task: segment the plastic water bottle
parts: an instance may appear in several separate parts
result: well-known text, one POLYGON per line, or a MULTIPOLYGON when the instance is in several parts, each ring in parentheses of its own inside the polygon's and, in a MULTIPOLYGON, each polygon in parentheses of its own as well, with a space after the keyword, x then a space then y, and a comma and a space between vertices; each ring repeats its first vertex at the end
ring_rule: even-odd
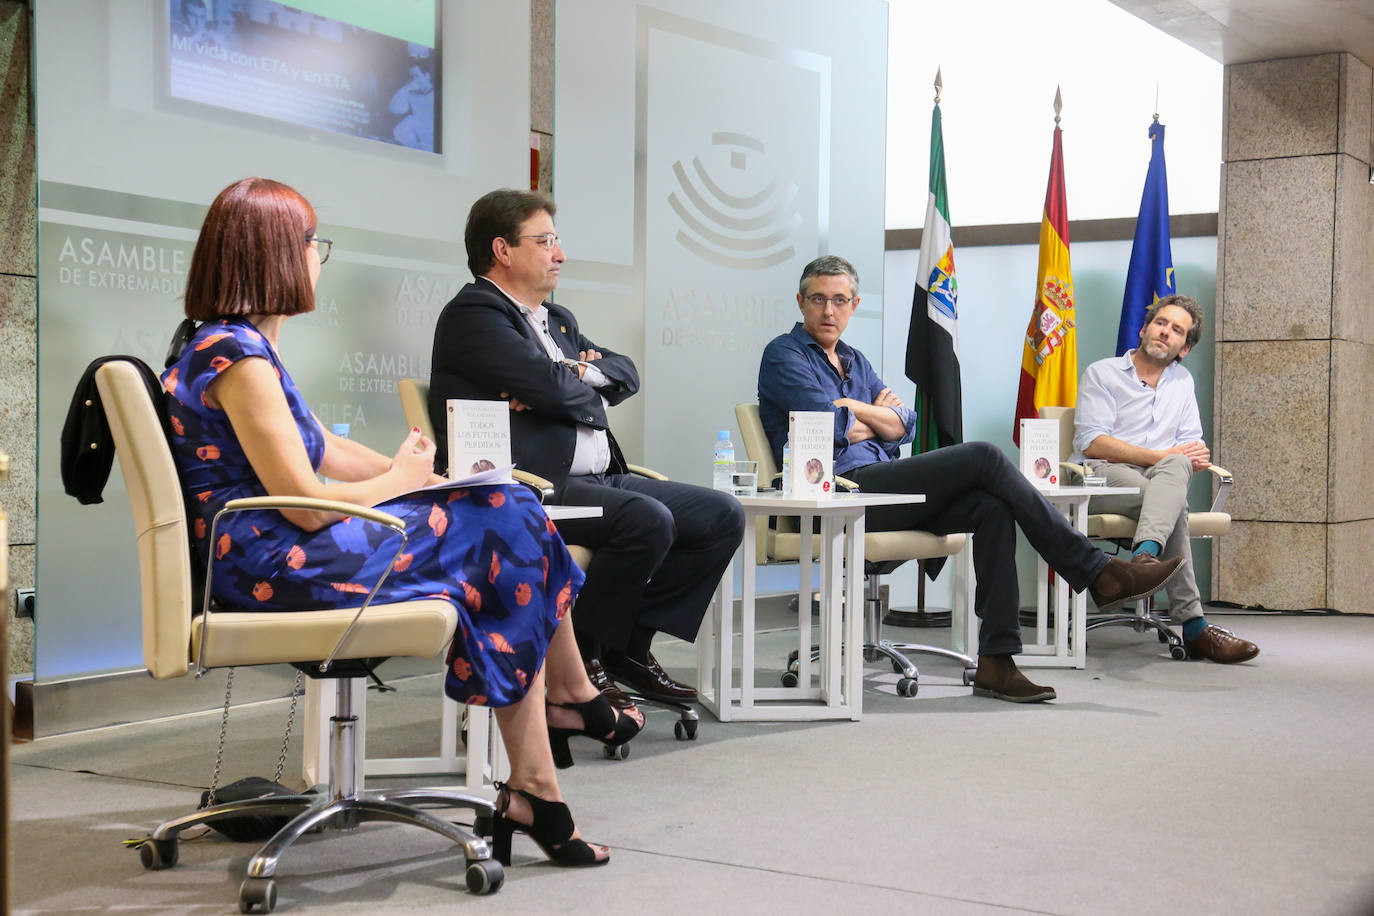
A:
POLYGON ((729 430, 718 430, 713 453, 713 472, 712 485, 714 489, 726 492, 732 492, 732 479, 734 468, 735 453, 733 444, 729 438, 729 430))
POLYGON ((782 482, 781 487, 782 495, 786 497, 791 495, 790 454, 790 432, 782 449, 782 482))

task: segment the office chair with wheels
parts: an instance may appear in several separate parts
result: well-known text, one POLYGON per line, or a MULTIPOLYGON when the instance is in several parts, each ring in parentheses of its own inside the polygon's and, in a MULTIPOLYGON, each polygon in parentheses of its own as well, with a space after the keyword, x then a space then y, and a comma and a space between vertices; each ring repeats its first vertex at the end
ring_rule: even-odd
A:
MULTIPOLYGON (((416 428, 433 440, 435 433, 429 410, 429 383, 423 380, 406 377, 398 382, 398 391, 407 425, 416 428)), ((627 685, 621 685, 636 705, 642 704, 669 710, 679 715, 674 725, 674 735, 679 740, 696 740, 700 716, 690 704, 659 700, 642 696, 627 685)), ((543 501, 552 496, 555 491, 552 482, 537 475, 516 468, 512 472, 515 479, 534 490, 543 501)), ((593 552, 584 546, 568 543, 567 547, 575 563, 585 571, 591 561, 593 552)), ((626 760, 630 750, 629 745, 604 746, 604 755, 609 759, 626 760)), ((639 465, 627 464, 630 473, 652 479, 667 480, 666 475, 639 465)))
MULTIPOLYGON (((953 660, 963 665, 963 684, 971 685, 976 674, 976 659, 948 648, 921 644, 896 642, 881 637, 881 577, 911 560, 953 557, 963 549, 967 539, 966 534, 938 535, 918 530, 864 533, 864 594, 865 658, 870 661, 887 658, 900 678, 897 684, 897 694, 909 697, 917 694, 920 673, 905 653, 923 653, 953 660)), ((775 526, 759 527, 756 533, 756 555, 769 564, 797 561, 800 555, 801 535, 796 517, 776 517, 775 526)), ((775 479, 777 468, 755 403, 736 404, 735 413, 749 459, 758 463, 758 476, 761 481, 775 479)), ((966 594, 961 597, 963 578, 959 577, 956 587, 956 616, 968 613, 966 594)), ((795 653, 783 678, 784 686, 796 686, 795 653)), ((836 482, 852 490, 858 487, 839 477, 836 482)), ((813 535, 813 556, 820 548, 818 536, 813 535)), ((818 657, 813 648, 813 661, 818 657)))
MULTIPOLYGON (((457 611, 445 600, 420 600, 343 609, 230 613, 210 606, 208 580, 200 602, 193 587, 191 549, 183 494, 157 405, 132 361, 105 362, 96 372, 96 385, 120 461, 136 528, 141 580, 144 665, 155 679, 166 679, 242 665, 291 664, 309 676, 335 679, 337 708, 330 737, 331 770, 327 791, 320 795, 283 795, 217 805, 160 823, 139 846, 142 864, 152 870, 177 864, 179 837, 189 827, 250 815, 282 815, 292 818, 251 858, 237 899, 242 912, 272 912, 277 896, 275 873, 282 854, 307 831, 350 828, 363 821, 394 821, 423 827, 463 847, 466 886, 478 895, 498 891, 505 877, 485 838, 413 806, 422 804, 473 810, 478 828, 491 823, 493 804, 476 796, 430 789, 366 791, 361 786, 351 686, 390 656, 434 657, 449 644, 457 624, 457 611)), ((380 510, 309 498, 258 497, 230 501, 218 515, 253 509, 300 508, 341 513, 391 529, 398 538, 397 556, 405 547, 403 522, 380 510)))
MULTIPOLYGON (((1132 613, 1089 614, 1085 629, 1090 630, 1107 626, 1129 626, 1139 633, 1154 630, 1160 643, 1168 645, 1172 659, 1185 660, 1188 653, 1181 636, 1163 622, 1162 617, 1152 609, 1153 595, 1138 600, 1132 613)), ((1217 479, 1216 493, 1209 511, 1188 513, 1189 535, 1193 538, 1210 539, 1228 534, 1232 518, 1223 509, 1234 481, 1233 475, 1215 463, 1208 468, 1217 479)), ((1129 553, 1133 549, 1137 519, 1128 515, 1090 512, 1087 523, 1089 537, 1109 542, 1129 553)), ((1065 479, 1083 479, 1087 468, 1067 461, 1072 454, 1075 426, 1075 408, 1045 407, 1040 410, 1040 417, 1059 421, 1060 457, 1065 479)))

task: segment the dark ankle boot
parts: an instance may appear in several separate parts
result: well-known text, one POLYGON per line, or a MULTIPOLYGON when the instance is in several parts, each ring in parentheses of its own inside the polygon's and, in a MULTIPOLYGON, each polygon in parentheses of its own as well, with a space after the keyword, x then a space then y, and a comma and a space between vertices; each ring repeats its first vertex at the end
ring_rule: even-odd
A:
POLYGON ((1134 556, 1130 563, 1114 557, 1089 587, 1089 592, 1099 611, 1107 612, 1144 597, 1148 597, 1160 589, 1173 575, 1182 561, 1182 557, 1174 557, 1164 560, 1156 559, 1145 552, 1134 556))
POLYGON ((1011 655, 980 655, 973 690, 974 696, 984 696, 1019 703, 1037 702, 1056 699, 1057 695, 1053 688, 1034 684, 1017 668, 1011 655))
POLYGON ((583 840, 571 838, 576 828, 566 803, 548 801, 523 790, 499 782, 495 784, 499 791, 493 816, 492 856, 509 868, 511 860, 511 842, 514 832, 524 833, 534 841, 554 864, 564 867, 586 867, 604 865, 610 858, 598 859, 592 847, 583 840), (512 820, 508 815, 512 793, 518 793, 530 806, 532 823, 526 824, 512 820))

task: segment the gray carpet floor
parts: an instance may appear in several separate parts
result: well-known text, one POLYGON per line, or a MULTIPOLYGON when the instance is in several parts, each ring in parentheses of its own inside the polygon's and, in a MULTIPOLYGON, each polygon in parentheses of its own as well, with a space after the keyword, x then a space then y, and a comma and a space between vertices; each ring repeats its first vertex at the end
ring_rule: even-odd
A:
MULTIPOLYGON (((970 696, 954 664, 926 658, 918 697, 898 698, 889 669, 871 666, 862 722, 723 725, 704 713, 697 742, 674 741, 671 714, 654 710, 626 761, 608 761, 591 741, 575 741, 576 766, 559 777, 584 836, 614 847, 610 867, 566 872, 546 864, 533 844, 517 836, 516 859, 499 894, 478 898, 464 891, 461 855, 427 832, 399 825, 367 825, 351 833, 309 837, 287 854, 278 873, 278 912, 383 913, 780 913, 1327 914, 1349 916, 1374 912, 1374 686, 1374 618, 1235 616, 1213 619, 1262 644, 1261 657, 1243 666, 1171 661, 1153 637, 1115 628, 1092 633, 1087 670, 1032 672, 1060 692, 1055 703, 1024 707, 970 696)), ((231 913, 252 846, 212 838, 183 843, 178 868, 149 873, 120 842, 193 807, 213 765, 217 719, 199 716, 51 738, 14 748, 11 772, 16 912, 231 913)), ((405 679, 399 693, 369 697, 369 750, 393 755, 422 753, 436 731, 438 676, 405 679)), ((225 775, 272 775, 286 703, 280 700, 234 711, 225 775)), ((686 677, 692 648, 667 642, 655 651, 670 669, 686 677)), ((781 631, 760 638, 761 654, 782 657, 793 638, 781 631)), ((948 631, 901 631, 896 636, 948 641, 948 631)), ((298 771, 299 747, 286 773, 298 771)))

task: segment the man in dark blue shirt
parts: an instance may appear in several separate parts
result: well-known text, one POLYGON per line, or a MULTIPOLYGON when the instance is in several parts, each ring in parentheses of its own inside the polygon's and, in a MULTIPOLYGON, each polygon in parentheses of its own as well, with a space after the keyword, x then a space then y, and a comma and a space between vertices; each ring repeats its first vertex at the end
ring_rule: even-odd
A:
POLYGON ((761 360, 758 385, 760 416, 777 462, 788 434, 788 411, 828 411, 834 413, 834 471, 854 481, 862 491, 923 493, 924 503, 872 508, 865 514, 868 531, 921 529, 940 535, 972 531, 976 577, 975 611, 981 622, 975 694, 1021 703, 1055 699, 1054 688, 1034 684, 1018 670, 1012 658, 1022 650, 1015 554, 1017 525, 1035 549, 1076 592, 1088 588, 1099 609, 1113 609, 1156 591, 1177 569, 1178 560, 1160 561, 1142 554, 1128 563, 1106 555, 1066 521, 994 444, 983 442, 964 443, 901 459, 897 448, 913 438, 914 415, 881 381, 864 355, 840 340, 858 304, 858 275, 851 263, 837 256, 822 256, 803 268, 797 299, 803 321, 769 343, 761 360))

